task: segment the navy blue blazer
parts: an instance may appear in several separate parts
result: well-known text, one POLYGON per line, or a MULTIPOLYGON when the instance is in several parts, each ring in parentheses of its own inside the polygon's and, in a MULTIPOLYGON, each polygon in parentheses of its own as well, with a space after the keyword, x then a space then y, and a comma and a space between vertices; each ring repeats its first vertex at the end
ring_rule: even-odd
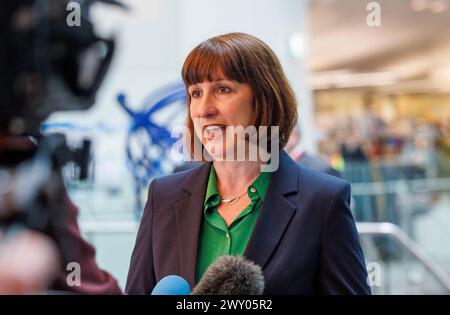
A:
MULTIPOLYGON (((338 178, 301 167, 283 150, 280 152, 279 167, 272 175, 261 211, 244 254, 247 258, 262 266, 265 280, 265 294, 370 294, 370 289, 367 283, 367 273, 364 258, 355 224, 349 206, 351 192, 349 183, 338 178)), ((199 167, 153 180, 149 188, 148 199, 143 215, 131 259, 126 288, 127 294, 149 294, 160 279, 169 274, 179 275, 187 280, 191 287, 195 287, 195 276, 200 227, 203 213, 203 204, 211 163, 205 163, 199 167)))

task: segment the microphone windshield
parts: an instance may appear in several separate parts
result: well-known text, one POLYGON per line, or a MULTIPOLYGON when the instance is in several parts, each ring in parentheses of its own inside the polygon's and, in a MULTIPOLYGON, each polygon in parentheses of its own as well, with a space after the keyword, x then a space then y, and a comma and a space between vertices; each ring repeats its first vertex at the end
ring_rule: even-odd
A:
POLYGON ((190 295, 190 287, 187 281, 181 277, 176 275, 170 275, 161 279, 156 285, 150 295, 190 295))
POLYGON ((248 260, 241 256, 221 256, 214 263, 210 265, 197 285, 192 291, 192 295, 261 295, 264 290, 264 279, 261 267, 248 260))

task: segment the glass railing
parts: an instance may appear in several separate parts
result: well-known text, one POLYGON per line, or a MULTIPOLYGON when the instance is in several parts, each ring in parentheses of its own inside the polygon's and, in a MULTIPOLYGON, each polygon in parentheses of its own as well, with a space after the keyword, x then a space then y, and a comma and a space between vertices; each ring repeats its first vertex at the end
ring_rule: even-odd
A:
MULTIPOLYGON (((386 222, 394 224, 412 242, 444 272, 450 275, 450 248, 449 244, 450 236, 450 177, 428 177, 434 171, 409 163, 379 161, 375 163, 355 163, 347 164, 343 177, 352 183, 352 198, 351 207, 356 220, 363 223, 386 222)), ((380 287, 374 287, 374 293, 379 294, 450 294, 431 271, 427 269, 425 264, 400 242, 394 235, 382 234, 360 234, 367 261, 377 261, 384 271, 384 284, 380 287)), ((446 175, 440 171, 439 175, 446 175)))
POLYGON ((369 274, 368 281, 372 288, 372 293, 377 295, 408 294, 450 294, 450 277, 446 270, 437 262, 416 242, 412 239, 400 228, 394 224, 390 223, 358 223, 357 226, 362 246, 364 251, 369 274), (390 254, 386 255, 386 246, 388 245, 395 247, 395 255, 390 254))

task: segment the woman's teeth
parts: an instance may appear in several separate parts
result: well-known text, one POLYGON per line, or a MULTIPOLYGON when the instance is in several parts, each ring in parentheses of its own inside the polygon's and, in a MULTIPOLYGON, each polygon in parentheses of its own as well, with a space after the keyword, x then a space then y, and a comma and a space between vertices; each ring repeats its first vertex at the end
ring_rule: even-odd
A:
POLYGON ((225 125, 213 125, 206 127, 204 130, 204 135, 206 139, 211 140, 223 134, 226 127, 225 125))

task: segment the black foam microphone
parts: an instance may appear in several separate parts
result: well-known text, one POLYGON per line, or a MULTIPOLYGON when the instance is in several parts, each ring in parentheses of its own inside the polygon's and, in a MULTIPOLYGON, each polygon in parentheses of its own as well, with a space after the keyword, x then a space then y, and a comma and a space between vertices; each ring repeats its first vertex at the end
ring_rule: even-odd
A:
POLYGON ((222 256, 217 259, 217 261, 210 265, 197 285, 192 291, 191 295, 261 295, 264 290, 264 277, 260 266, 241 256, 222 256))

